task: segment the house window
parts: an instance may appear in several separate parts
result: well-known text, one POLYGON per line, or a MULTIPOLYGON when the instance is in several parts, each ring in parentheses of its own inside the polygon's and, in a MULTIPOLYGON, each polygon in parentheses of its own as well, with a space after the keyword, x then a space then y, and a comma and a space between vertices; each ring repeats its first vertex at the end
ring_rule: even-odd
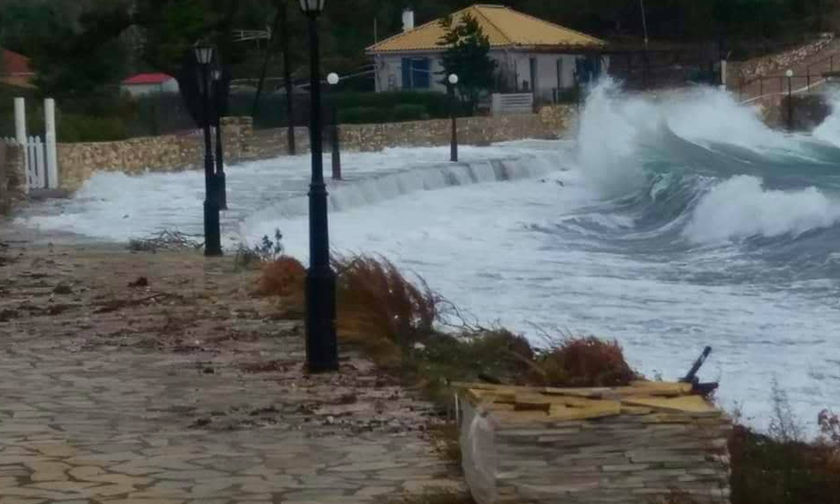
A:
POLYGON ((557 89, 561 89, 564 87, 563 74, 563 58, 558 58, 556 63, 557 79, 557 89))
POLYGON ((429 89, 431 84, 430 65, 430 58, 402 58, 402 84, 403 89, 429 89))
POLYGON ((538 87, 537 82, 538 73, 537 64, 537 58, 531 57, 529 61, 530 67, 531 90, 535 95, 538 87))

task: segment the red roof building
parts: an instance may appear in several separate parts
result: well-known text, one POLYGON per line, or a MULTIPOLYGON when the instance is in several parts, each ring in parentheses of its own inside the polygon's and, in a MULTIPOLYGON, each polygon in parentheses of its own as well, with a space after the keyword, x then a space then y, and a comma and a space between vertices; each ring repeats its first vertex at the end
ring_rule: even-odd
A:
POLYGON ((163 73, 141 73, 125 79, 122 83, 125 85, 162 84, 175 78, 171 76, 163 73))
POLYGON ((176 79, 168 74, 160 73, 141 73, 122 80, 122 89, 133 96, 140 96, 149 94, 170 93, 176 93, 180 90, 176 79))
POLYGON ((30 59, 16 52, 6 50, 2 50, 2 65, 0 68, 0 82, 12 85, 26 87, 32 87, 31 80, 35 75, 30 66, 30 59))

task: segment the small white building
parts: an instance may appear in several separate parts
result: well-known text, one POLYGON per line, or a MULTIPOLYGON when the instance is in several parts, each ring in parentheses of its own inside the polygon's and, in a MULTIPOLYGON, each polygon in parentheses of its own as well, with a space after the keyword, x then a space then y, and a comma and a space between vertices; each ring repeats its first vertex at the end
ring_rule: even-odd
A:
POLYGON ((137 97, 154 94, 175 93, 179 93, 179 86, 177 80, 172 76, 162 73, 141 73, 128 78, 122 81, 121 89, 129 94, 133 97, 137 97))
MULTIPOLYGON (((458 24, 463 16, 468 14, 477 20, 490 44, 490 57, 497 62, 498 82, 493 87, 504 92, 514 93, 531 92, 537 101, 552 101, 560 91, 574 87, 577 82, 589 82, 606 70, 608 58, 602 54, 607 45, 604 41, 514 10, 504 6, 477 4, 452 14, 454 23, 458 24)), ((406 10, 403 14, 403 32, 369 47, 366 52, 374 58, 376 91, 421 90, 444 92, 446 88, 442 81, 441 55, 447 48, 438 44, 445 33, 438 19, 414 28, 414 11, 406 10)))

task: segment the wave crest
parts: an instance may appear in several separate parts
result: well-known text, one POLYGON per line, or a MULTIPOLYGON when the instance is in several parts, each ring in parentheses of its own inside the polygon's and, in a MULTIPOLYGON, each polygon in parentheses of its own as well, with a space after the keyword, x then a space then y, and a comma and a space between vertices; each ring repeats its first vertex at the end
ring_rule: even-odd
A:
POLYGON ((792 191, 770 190, 763 187, 763 181, 757 177, 741 175, 733 177, 717 185, 701 198, 683 232, 684 236, 695 243, 710 244, 736 240, 757 236, 774 237, 790 234, 796 236, 811 230, 830 227, 840 221, 840 204, 830 199, 815 187, 792 191))

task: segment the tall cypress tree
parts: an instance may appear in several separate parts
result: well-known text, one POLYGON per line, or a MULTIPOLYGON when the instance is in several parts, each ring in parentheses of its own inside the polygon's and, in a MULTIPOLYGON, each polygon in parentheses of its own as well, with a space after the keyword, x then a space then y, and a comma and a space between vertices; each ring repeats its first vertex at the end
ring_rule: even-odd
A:
POLYGON ((466 14, 456 24, 451 16, 441 19, 441 25, 445 31, 443 38, 437 44, 446 48, 442 56, 442 65, 444 69, 442 77, 442 82, 446 83, 447 76, 452 73, 458 74, 459 82, 457 86, 458 92, 470 108, 474 109, 482 92, 490 89, 493 83, 497 63, 489 57, 490 46, 489 39, 484 33, 478 21, 472 15, 466 14))

